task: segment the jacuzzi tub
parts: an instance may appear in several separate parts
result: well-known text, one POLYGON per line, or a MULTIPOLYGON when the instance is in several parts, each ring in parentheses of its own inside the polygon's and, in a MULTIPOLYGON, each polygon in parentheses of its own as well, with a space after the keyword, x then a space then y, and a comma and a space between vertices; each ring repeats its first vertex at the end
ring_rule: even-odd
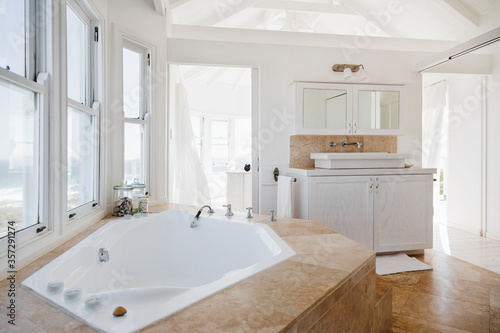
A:
POLYGON ((196 228, 189 228, 194 215, 181 211, 167 211, 145 218, 126 220, 122 219, 111 221, 66 252, 25 280, 22 284, 54 305, 95 329, 106 332, 133 332, 170 315, 210 295, 290 257, 296 253, 269 226, 257 223, 235 222, 201 217, 196 228), (64 300, 63 293, 51 294, 47 292, 47 284, 56 281, 64 281, 64 291, 73 288, 82 288, 82 298, 73 304, 64 300), (102 302, 102 307, 98 312, 85 307, 85 299, 98 295, 102 302), (109 258, 107 262, 99 262, 99 248, 108 249, 109 258), (113 310, 119 306, 126 308, 128 313, 122 317, 113 317, 113 310))

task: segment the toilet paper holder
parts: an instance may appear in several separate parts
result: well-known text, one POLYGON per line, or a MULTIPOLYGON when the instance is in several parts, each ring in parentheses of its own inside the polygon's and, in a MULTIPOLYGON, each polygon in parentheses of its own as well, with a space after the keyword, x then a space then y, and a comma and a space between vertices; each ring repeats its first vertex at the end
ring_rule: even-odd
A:
MULTIPOLYGON (((278 182, 278 177, 280 173, 279 170, 278 166, 277 168, 276 166, 273 172, 274 180, 276 182, 278 182)), ((291 178, 292 182, 296 182, 298 180, 295 178, 291 178)))

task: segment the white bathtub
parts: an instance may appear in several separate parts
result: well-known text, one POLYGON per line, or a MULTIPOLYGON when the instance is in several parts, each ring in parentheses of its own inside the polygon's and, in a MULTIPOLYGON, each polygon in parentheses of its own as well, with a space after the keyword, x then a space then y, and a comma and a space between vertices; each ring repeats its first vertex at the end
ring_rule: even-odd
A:
POLYGON ((167 211, 160 214, 153 214, 149 217, 129 220, 120 219, 108 223, 66 252, 25 280, 22 284, 66 312, 97 330, 107 332, 133 332, 170 315, 210 295, 292 256, 296 253, 267 225, 255 223, 227 221, 201 217, 196 228, 189 228, 194 215, 181 211, 167 211), (75 303, 65 302, 62 292, 56 295, 47 293, 47 284, 54 281, 64 281, 64 290, 71 288, 82 288, 82 299, 75 303), (85 309, 84 302, 88 296, 100 295, 104 305, 98 312, 85 309), (109 262, 99 262, 98 250, 105 247, 109 253, 109 262), (128 312, 124 317, 113 317, 112 312, 118 305, 126 308, 128 312))

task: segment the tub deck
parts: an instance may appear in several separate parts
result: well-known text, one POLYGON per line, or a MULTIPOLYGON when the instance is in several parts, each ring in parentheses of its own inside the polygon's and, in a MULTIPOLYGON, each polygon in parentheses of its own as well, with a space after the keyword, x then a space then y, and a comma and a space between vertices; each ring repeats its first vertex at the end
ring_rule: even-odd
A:
MULTIPOLYGON (((375 253, 314 221, 278 218, 277 222, 267 223, 268 216, 255 214, 252 222, 266 223, 296 251, 296 255, 251 277, 244 280, 142 330, 144 332, 248 332, 260 330, 270 332, 322 332, 334 327, 336 331, 367 332, 378 327, 375 311, 375 253)), ((27 292, 19 286, 22 281, 112 219, 110 217, 100 221, 68 241, 19 271, 16 277, 16 329, 22 332, 95 332, 90 328, 27 292)), ((169 209, 182 209, 196 214, 197 208, 171 204, 162 206, 151 207, 151 212, 159 212, 169 209)), ((3 279, 0 283, 0 305, 4 310, 7 305, 8 281, 3 279)), ((0 321, 2 327, 7 327, 6 315, 0 321)))

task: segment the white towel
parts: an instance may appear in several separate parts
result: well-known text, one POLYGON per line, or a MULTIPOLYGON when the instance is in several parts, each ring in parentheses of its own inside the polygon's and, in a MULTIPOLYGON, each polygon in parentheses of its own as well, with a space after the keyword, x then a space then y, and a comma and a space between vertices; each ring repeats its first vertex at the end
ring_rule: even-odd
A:
POLYGON ((287 176, 278 176, 277 202, 277 216, 288 218, 291 218, 293 215, 292 189, 292 178, 287 176))

